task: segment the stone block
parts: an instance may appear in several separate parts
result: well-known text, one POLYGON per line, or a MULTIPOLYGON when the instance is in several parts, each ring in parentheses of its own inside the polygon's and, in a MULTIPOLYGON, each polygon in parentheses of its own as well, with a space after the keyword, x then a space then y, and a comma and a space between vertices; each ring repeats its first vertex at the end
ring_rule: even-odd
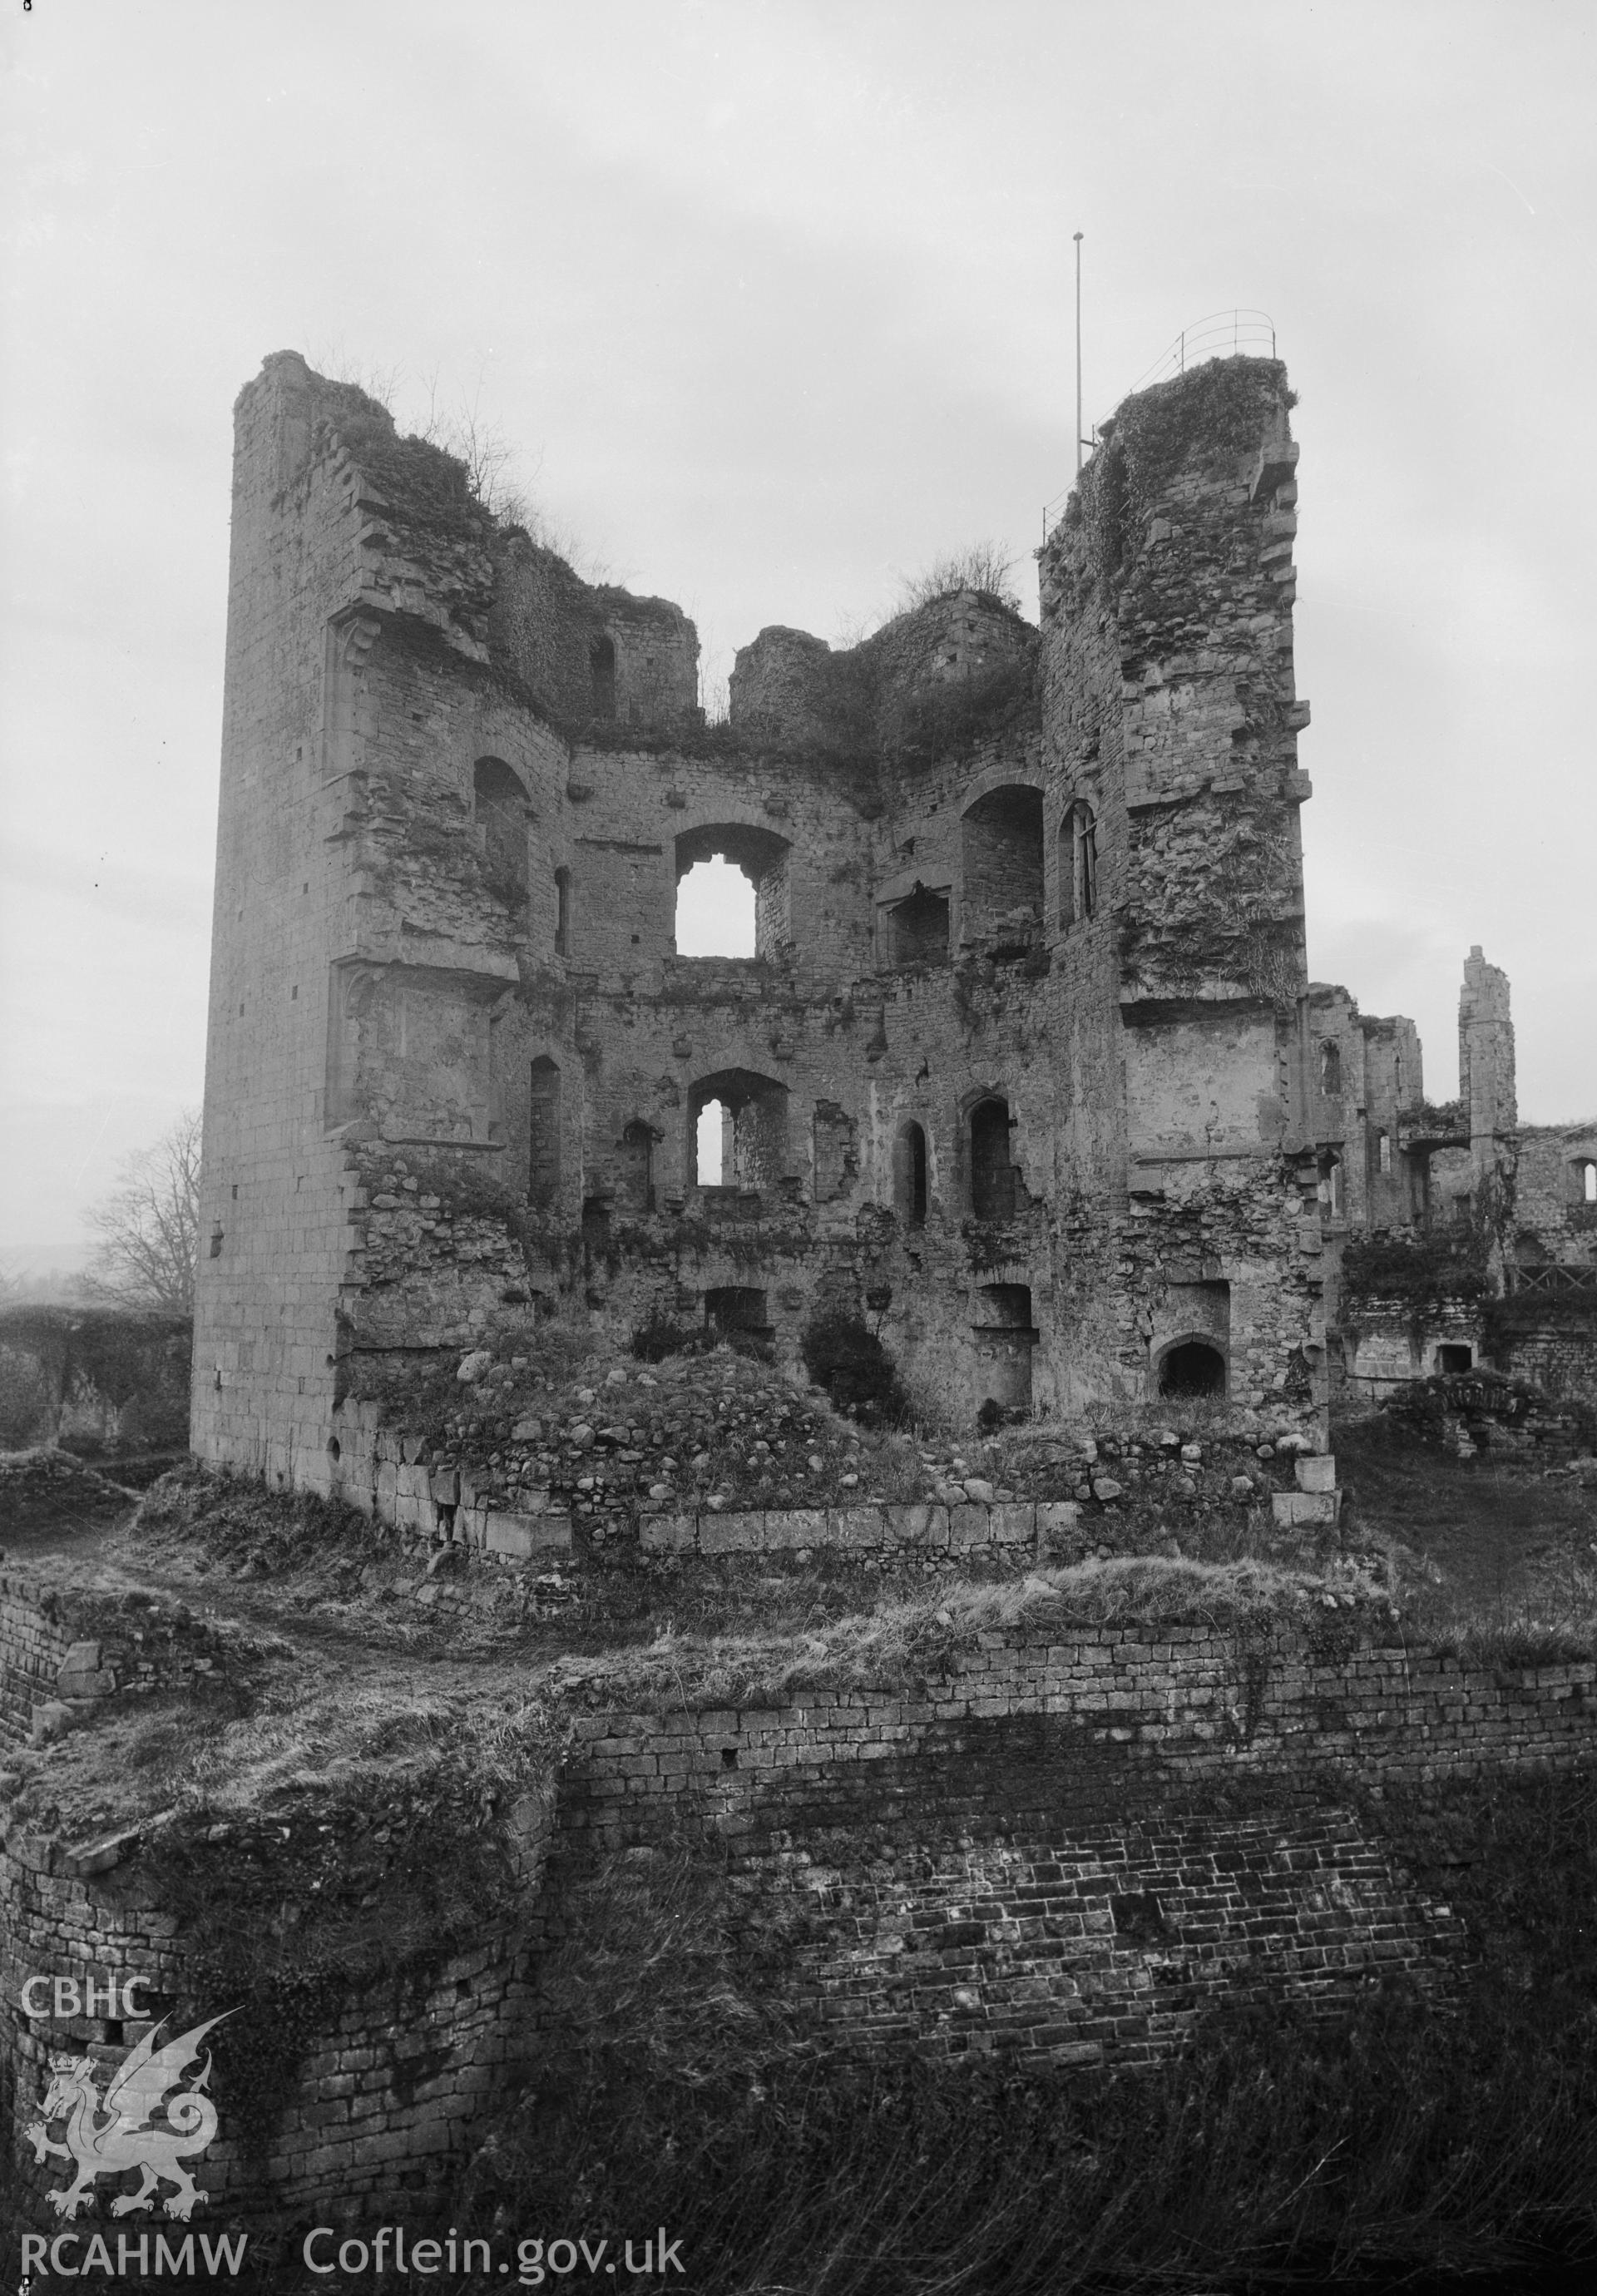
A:
POLYGON ((113 1869, 141 1843, 142 1833, 138 1827, 128 1828, 70 1852, 62 1853, 58 1869, 70 1877, 86 1879, 113 1869))
POLYGON ((531 1515, 489 1510, 487 1515, 483 1541, 488 1552, 521 1561, 541 1553, 570 1550, 572 1541, 569 1515, 551 1513, 531 1515))
POLYGON ((695 1519, 692 1515, 659 1513, 643 1516, 639 1521, 639 1541, 641 1549, 646 1553, 680 1553, 692 1551, 696 1545, 697 1529, 695 1519))
POLYGON ((951 1553, 969 1552, 990 1545, 992 1534, 991 1512, 986 1505, 973 1504, 954 1505, 948 1510, 949 1526, 948 1543, 951 1553))
POLYGON ((825 1511, 818 1509, 766 1510, 762 1545, 768 1549, 790 1549, 828 1543, 828 1521, 825 1511))
POLYGON ((1339 1517, 1340 1493, 1335 1489, 1323 1493, 1297 1491, 1274 1493, 1272 1496, 1273 1515, 1278 1527, 1300 1529, 1319 1526, 1334 1526, 1339 1517))
POLYGON ((995 1543, 1006 1546, 1030 1545, 1035 1539, 1036 1510, 1034 1502, 996 1502, 991 1509, 991 1536, 995 1543))
POLYGON ((860 1505, 853 1507, 827 1509, 826 1544, 857 1551, 877 1551, 889 1544, 890 1526, 886 1519, 888 1511, 875 1505, 860 1505))
POLYGON ((757 1552, 764 1544, 764 1511, 705 1513, 699 1520, 699 1548, 704 1554, 757 1552))
POLYGON ((1294 1462, 1294 1471, 1298 1490, 1307 1493, 1326 1493, 1336 1489, 1336 1461, 1332 1455, 1299 1456, 1294 1462))
POLYGON ((35 1748, 47 1744, 66 1734, 78 1719, 80 1710, 77 1705, 60 1700, 48 1700, 33 1704, 30 1716, 29 1744, 35 1748))
POLYGON ((950 1545, 949 1509, 938 1503, 889 1504, 880 1510, 887 1518, 893 1543, 945 1552, 950 1545))
POLYGON ((109 1669, 97 1669, 91 1671, 77 1671, 64 1664, 58 1671, 55 1686, 61 1698, 68 1700, 83 1700, 94 1699, 110 1694, 117 1687, 115 1672, 109 1669))
POLYGON ((429 1481, 430 1494, 436 1505, 458 1505, 461 1495, 461 1476, 458 1469, 432 1469, 429 1481))

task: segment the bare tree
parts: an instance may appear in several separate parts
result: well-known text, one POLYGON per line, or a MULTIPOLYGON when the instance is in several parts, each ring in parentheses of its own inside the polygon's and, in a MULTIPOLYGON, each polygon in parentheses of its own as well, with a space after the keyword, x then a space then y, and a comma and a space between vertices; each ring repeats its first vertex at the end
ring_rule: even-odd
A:
POLYGON ((902 580, 898 612, 912 611, 939 597, 965 589, 984 593, 1018 611, 1020 600, 1010 579, 1015 560, 1002 544, 988 540, 976 543, 940 558, 918 576, 902 580))
POLYGON ((191 1313, 194 1301, 201 1121, 198 1110, 184 1110, 156 1144, 127 1159, 121 1168, 119 1185, 85 1216, 101 1241, 86 1275, 86 1289, 95 1298, 124 1305, 191 1313))

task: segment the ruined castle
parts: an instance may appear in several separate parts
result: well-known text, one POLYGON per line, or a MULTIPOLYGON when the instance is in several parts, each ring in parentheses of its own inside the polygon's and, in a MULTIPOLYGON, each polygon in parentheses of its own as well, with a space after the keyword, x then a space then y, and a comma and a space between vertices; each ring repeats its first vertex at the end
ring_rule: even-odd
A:
MULTIPOLYGON (((987 591, 951 591, 848 649, 770 627, 736 656, 727 724, 707 726, 697 700, 697 634, 675 604, 594 585, 476 500, 460 462, 397 429, 373 398, 276 353, 238 399, 193 1409, 195 1450, 286 1484, 339 1488, 342 1406, 385 1368, 450 1360, 565 1307, 625 1342, 650 1325, 756 1333, 790 1360, 818 1316, 866 1324, 922 1404, 966 1421, 986 1403, 1067 1414, 1206 1394, 1243 1430, 1293 1423, 1320 1449, 1333 1377, 1374 1382, 1480 1358, 1480 1302, 1416 1332, 1411 1300, 1339 1323, 1338 1257, 1347 1236, 1474 1219, 1527 1152, 1516 1124, 1506 980, 1475 952, 1465 970, 1462 1103, 1429 1107, 1412 1023, 1364 1019, 1344 990, 1310 985, 1305 972, 1298 733, 1292 636, 1297 482, 1284 368, 1272 358, 1217 360, 1124 402, 1040 554, 1040 627, 987 591), (758 949, 747 958, 679 955, 674 906, 685 873, 720 855, 755 886, 758 949), (720 1167, 699 1168, 704 1111, 719 1119, 720 1167)), ((1494 1275, 1533 1260, 1590 1288, 1597 1128, 1544 1143, 1530 1245, 1497 1236, 1494 1275)))

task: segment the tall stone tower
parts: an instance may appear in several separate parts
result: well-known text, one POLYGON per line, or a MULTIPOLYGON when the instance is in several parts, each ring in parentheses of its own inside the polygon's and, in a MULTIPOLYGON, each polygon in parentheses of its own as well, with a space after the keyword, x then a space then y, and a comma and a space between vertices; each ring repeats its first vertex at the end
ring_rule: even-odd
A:
POLYGON ((1248 1427, 1286 1417, 1313 1430, 1323 1393, 1315 1125, 1302 1078, 1302 903, 1291 627, 1294 477, 1284 373, 1274 361, 1219 361, 1126 401, 1043 554, 1041 631, 1002 596, 964 581, 848 650, 773 627, 739 653, 728 727, 706 729, 695 706, 697 637, 675 605, 592 585, 473 499, 463 466, 285 352, 239 398, 193 1421, 199 1452, 310 1488, 349 1488, 348 1402, 400 1414, 417 1381, 483 1342, 536 1349, 537 1317, 557 1308, 620 1344, 651 1321, 743 1332, 791 1361, 817 1315, 869 1322, 928 1410, 1165 1408, 1165 1397, 1205 1394, 1248 1427), (675 942, 676 890, 695 864, 720 854, 752 884, 756 955, 684 957, 675 942), (699 1123, 719 1111, 723 1167, 700 1169, 699 1123))
POLYGON ((1306 988, 1299 808, 1310 787, 1296 763, 1296 738, 1309 713, 1295 693, 1291 610, 1297 488, 1284 370, 1274 361, 1237 358, 1209 364, 1124 403, 1042 555, 1043 707, 1061 935, 1053 967, 1070 1050, 1060 1078, 1060 1179, 1109 1213, 1062 1270, 1079 1359, 1094 1386, 1145 1393, 1148 1370, 1174 1348, 1210 1342, 1224 1356, 1233 1396, 1317 1381, 1322 1349, 1315 1223, 1304 1219, 1312 1191, 1311 1126, 1297 1065, 1296 1007, 1306 988), (1097 845, 1095 922, 1082 925, 1085 824, 1097 845))

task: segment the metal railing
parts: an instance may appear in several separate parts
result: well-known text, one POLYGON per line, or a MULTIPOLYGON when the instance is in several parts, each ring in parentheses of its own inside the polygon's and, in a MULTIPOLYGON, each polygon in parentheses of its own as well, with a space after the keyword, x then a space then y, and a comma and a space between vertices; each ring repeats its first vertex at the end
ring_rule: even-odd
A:
POLYGON ((1511 1288, 1516 1294, 1531 1292, 1560 1296, 1578 1296, 1597 1300, 1597 1267, 1550 1263, 1538 1266, 1519 1265, 1511 1270, 1511 1288))
MULTIPOLYGON (((1265 311, 1240 308, 1211 314, 1183 328, 1161 357, 1126 390, 1118 394, 1115 402, 1213 359, 1239 356, 1276 358, 1276 332, 1273 317, 1265 311)), ((1074 488, 1074 481, 1044 504, 1043 513, 1044 543, 1074 488)), ((1089 444, 1095 449, 1099 439, 1095 423, 1089 444)))
POLYGON ((1243 355, 1274 359, 1276 356, 1276 332, 1271 315, 1262 311, 1240 308, 1211 314, 1183 329, 1162 357, 1129 387, 1136 392, 1214 358, 1243 355))

